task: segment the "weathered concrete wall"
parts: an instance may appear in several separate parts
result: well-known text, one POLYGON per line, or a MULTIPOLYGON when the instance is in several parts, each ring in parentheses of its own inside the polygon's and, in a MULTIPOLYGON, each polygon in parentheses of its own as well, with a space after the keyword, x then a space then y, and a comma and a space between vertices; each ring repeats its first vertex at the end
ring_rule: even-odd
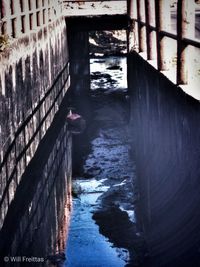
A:
POLYGON ((60 18, 46 26, 37 32, 32 32, 28 35, 23 35, 23 38, 17 39, 9 45, 8 49, 0 53, 0 142, 1 150, 0 181, 1 185, 0 194, 0 201, 1 211, 0 226, 1 228, 9 206, 13 199, 23 173, 34 155, 40 142, 45 135, 52 122, 55 115, 59 108, 61 102, 66 93, 69 86, 68 53, 68 48, 66 34, 66 26, 64 18, 60 18))
MULTIPOLYGON (((66 30, 66 24, 63 17, 52 22, 38 31, 33 31, 19 39, 15 40, 7 49, 0 53, 0 142, 1 148, 0 181, 0 229, 0 263, 3 267, 5 263, 3 257, 8 256, 26 256, 46 259, 48 255, 63 251, 65 246, 69 207, 71 199, 71 148, 72 144, 71 135, 67 128, 66 119, 68 99, 68 89, 70 85, 68 55, 68 46, 66 30)), ((21 260, 15 266, 21 266, 21 260)), ((6 266, 12 266, 11 260, 6 266)), ((31 266, 35 266, 34 261, 31 266)))
POLYGON ((128 63, 129 87, 131 94, 131 128, 133 139, 133 149, 135 153, 136 167, 139 179, 144 228, 148 246, 150 251, 150 258, 148 262, 149 266, 158 267, 165 266, 199 266, 200 222, 199 206, 200 196, 200 169, 199 164, 200 152, 199 148, 200 138, 200 131, 198 124, 200 117, 200 106, 199 102, 182 92, 181 89, 177 88, 163 76, 159 74, 135 52, 129 55, 128 63))
MULTIPOLYGON (((36 257, 42 259, 42 263, 37 263, 37 266, 49 266, 47 259, 49 255, 64 251, 67 234, 67 230, 71 200, 71 149, 72 143, 71 136, 66 123, 66 118, 68 95, 66 95, 61 104, 59 110, 47 132, 39 145, 34 157, 30 162, 22 176, 21 182, 18 187, 14 198, 10 205, 2 228, 0 232, 0 260, 3 267, 5 263, 3 260, 5 256, 19 256, 36 257)), ((12 266, 10 259, 6 266, 12 266)), ((16 266, 21 266, 22 261, 20 260, 16 266)), ((36 263, 33 261, 31 266, 35 266, 36 263)), ((28 267, 31 264, 27 263, 28 267)))

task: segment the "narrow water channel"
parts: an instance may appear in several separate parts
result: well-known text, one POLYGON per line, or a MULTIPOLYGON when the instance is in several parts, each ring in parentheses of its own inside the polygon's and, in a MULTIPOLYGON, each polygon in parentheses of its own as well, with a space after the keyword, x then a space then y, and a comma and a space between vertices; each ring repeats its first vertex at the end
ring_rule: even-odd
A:
POLYGON ((73 204, 70 223, 68 239, 66 247, 66 256, 65 267, 98 266, 107 267, 138 266, 142 260, 144 253, 144 246, 142 234, 138 229, 137 218, 137 206, 138 196, 136 183, 135 168, 131 155, 129 129, 129 103, 126 79, 126 57, 107 57, 109 58, 91 59, 91 98, 93 113, 93 119, 88 131, 89 133, 89 151, 84 157, 84 162, 82 175, 78 177, 73 177, 73 204))

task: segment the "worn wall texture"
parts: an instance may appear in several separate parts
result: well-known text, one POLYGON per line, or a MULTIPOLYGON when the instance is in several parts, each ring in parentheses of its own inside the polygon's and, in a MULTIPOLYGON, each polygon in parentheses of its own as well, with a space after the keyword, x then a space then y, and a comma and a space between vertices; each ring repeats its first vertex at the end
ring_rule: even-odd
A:
POLYGON ((64 18, 60 17, 37 31, 31 31, 28 35, 24 34, 21 38, 13 39, 0 54, 0 160, 0 212, 0 256, 11 255, 25 255, 46 257, 50 254, 63 251, 66 235, 68 215, 63 213, 70 210, 65 206, 70 204, 71 170, 71 135, 67 127, 66 121, 68 94, 68 89, 70 85, 68 55, 68 47, 66 31, 66 24, 64 18))
POLYGON ((34 155, 40 141, 42 139, 50 125, 69 86, 68 59, 68 52, 66 34, 66 25, 64 19, 60 18, 37 32, 33 32, 22 38, 17 39, 6 49, 0 53, 0 138, 1 155, 0 176, 1 189, 0 190, 0 204, 2 209, 0 223, 1 227, 7 211, 8 207, 12 200, 18 184, 25 169, 34 155))
POLYGON ((161 74, 158 74, 155 69, 142 59, 138 54, 134 52, 129 55, 128 63, 129 87, 131 95, 131 129, 133 140, 133 148, 135 155, 137 172, 138 174, 145 235, 150 252, 150 258, 149 262, 150 266, 199 266, 200 230, 200 216, 199 212, 200 194, 200 167, 199 163, 200 153, 199 145, 200 141, 200 130, 198 126, 200 118, 200 103, 187 95, 180 89, 175 86, 161 74))
MULTIPOLYGON (((66 125, 62 125, 63 117, 60 115, 56 117, 57 122, 53 123, 57 130, 50 128, 42 141, 42 146, 37 150, 36 155, 30 163, 22 177, 22 180, 16 191, 15 197, 9 207, 7 215, 0 233, 0 258, 2 265, 4 256, 24 256, 42 258, 41 264, 33 262, 31 266, 49 266, 48 256, 63 252, 66 244, 67 231, 71 201, 71 135, 68 130, 66 125)), ((14 266, 21 266, 21 261, 14 266)), ((11 262, 5 266, 13 266, 11 262)), ((23 262, 24 266, 26 266, 26 262, 23 262)), ((27 267, 31 264, 27 262, 27 267)))

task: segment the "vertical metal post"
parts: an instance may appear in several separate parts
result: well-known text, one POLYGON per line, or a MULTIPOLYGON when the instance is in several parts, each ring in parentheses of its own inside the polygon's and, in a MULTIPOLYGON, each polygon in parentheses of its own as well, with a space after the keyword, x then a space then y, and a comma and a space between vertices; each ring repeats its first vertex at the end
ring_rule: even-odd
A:
POLYGON ((136 52, 137 46, 137 40, 138 34, 137 36, 136 32, 138 33, 137 29, 136 31, 137 25, 138 23, 134 21, 136 20, 138 16, 137 15, 137 1, 135 0, 130 0, 129 3, 129 14, 130 18, 129 25, 127 32, 127 44, 128 52, 135 50, 136 52))
POLYGON ((139 39, 138 37, 139 43, 139 52, 145 52, 146 50, 146 37, 145 26, 141 23, 143 19, 142 18, 143 13, 141 0, 137 0, 137 9, 138 25, 138 35, 139 39))
MULTIPOLYGON (((131 17, 131 10, 132 0, 128 0, 126 1, 127 3, 127 14, 129 17, 130 19, 131 17)), ((127 48, 127 53, 131 52, 130 51, 129 42, 129 37, 130 29, 128 29, 126 30, 126 34, 127 48)))
POLYGON ((177 9, 177 84, 187 84, 188 80, 187 81, 187 77, 186 58, 186 46, 183 44, 182 39, 185 33, 185 23, 183 19, 184 19, 185 8, 185 4, 183 0, 178 0, 177 9))
POLYGON ((157 47, 157 62, 158 70, 164 71, 169 69, 169 56, 166 51, 165 41, 166 37, 164 37, 161 35, 161 31, 168 31, 168 30, 170 26, 170 1, 160 0, 159 1, 155 1, 155 11, 156 19, 156 23, 157 47))
POLYGON ((22 31, 22 27, 21 12, 20 2, 18 1, 14 1, 13 3, 14 13, 16 16, 16 18, 14 24, 16 24, 12 26, 14 26, 13 32, 15 36, 15 37, 19 37, 21 35, 22 31))
POLYGON ((184 44, 183 39, 185 37, 189 37, 192 39, 194 38, 195 24, 195 8, 194 3, 188 0, 178 0, 177 9, 177 84, 187 84, 188 82, 188 72, 189 60, 187 63, 187 57, 186 59, 187 51, 187 46, 184 44))
POLYGON ((132 2, 131 4, 132 0, 128 0, 126 1, 127 3, 127 14, 130 18, 131 16, 131 6, 132 2))
POLYGON ((152 4, 152 0, 145 0, 145 8, 146 26, 146 34, 147 52, 147 58, 148 60, 152 60, 155 59, 154 39, 154 33, 151 29, 150 26, 153 20, 153 15, 152 4))
POLYGON ((4 33, 3 25, 3 21, 2 20, 4 11, 3 8, 3 4, 1 0, 0 2, 0 35, 4 33))
POLYGON ((183 13, 185 25, 184 27, 185 29, 184 35, 185 34, 183 37, 187 37, 191 39, 194 39, 195 37, 195 2, 190 0, 183 0, 184 6, 185 6, 184 9, 185 12, 183 13))
POLYGON ((25 14, 22 18, 23 22, 22 21, 22 26, 24 33, 28 33, 30 29, 29 13, 28 12, 29 8, 29 4, 28 1, 23 1, 23 13, 25 10, 25 14))
POLYGON ((10 17, 11 15, 10 3, 6 0, 2 0, 2 16, 5 18, 6 22, 5 20, 6 25, 3 30, 4 35, 5 34, 8 34, 10 37, 12 33, 12 25, 10 17))
POLYGON ((134 14, 138 13, 136 12, 138 11, 134 10, 134 4, 136 7, 136 3, 135 0, 130 0, 130 14, 129 14, 131 19, 135 18, 134 17, 134 14))

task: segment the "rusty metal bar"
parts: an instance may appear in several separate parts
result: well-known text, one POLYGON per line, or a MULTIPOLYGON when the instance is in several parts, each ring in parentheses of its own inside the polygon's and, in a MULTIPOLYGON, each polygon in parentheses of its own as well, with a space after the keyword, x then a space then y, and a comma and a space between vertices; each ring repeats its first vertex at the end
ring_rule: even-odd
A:
POLYGON ((168 37, 172 39, 177 40, 177 35, 170 32, 164 31, 160 31, 159 33, 161 37, 168 37))
MULTIPOLYGON (((127 14, 130 18, 131 20, 132 16, 132 4, 133 4, 132 0, 127 0, 127 14)), ((129 40, 130 36, 130 22, 129 23, 129 27, 128 27, 129 29, 126 30, 126 34, 127 48, 127 53, 131 52, 130 51, 130 44, 129 40)))
MULTIPOLYGON (((186 37, 182 38, 182 42, 183 42, 188 45, 194 46, 195 47, 200 48, 200 42, 197 40, 189 39, 191 38, 184 38, 186 37)), ((169 32, 162 30, 163 31, 159 31, 159 34, 163 37, 167 37, 172 39, 177 40, 177 35, 174 33, 169 32)), ((156 27, 151 25, 149 25, 150 30, 152 31, 156 31, 156 27)), ((141 25, 143 25, 147 26, 147 23, 143 22, 140 22, 141 25)), ((134 21, 138 22, 138 19, 134 19, 134 21)))
MULTIPOLYGON (((139 21, 142 26, 147 26, 147 23, 142 21, 140 21, 137 19, 132 19, 136 22, 139 23, 139 21)), ((156 31, 156 27, 152 25, 149 25, 149 28, 152 30, 156 31)))
POLYGON ((127 0, 127 5, 128 13, 127 14, 130 18, 131 19, 135 19, 135 15, 136 11, 135 8, 135 3, 137 3, 133 0, 127 0))
POLYGON ((162 63, 162 59, 163 45, 161 37, 159 33, 160 30, 161 32, 161 3, 160 1, 156 1, 155 3, 155 7, 156 23, 156 37, 157 41, 156 39, 157 45, 156 44, 157 52, 157 65, 159 70, 162 70, 163 68, 162 63))
POLYGON ((146 34, 147 52, 147 58, 148 60, 152 60, 155 59, 154 39, 153 36, 154 38, 153 33, 154 35, 153 29, 155 29, 155 27, 154 26, 152 30, 151 24, 152 20, 153 13, 152 15, 152 1, 150 0, 145 0, 145 7, 146 25, 146 34))
POLYGON ((146 28, 146 35, 147 51, 147 58, 148 60, 151 59, 151 51, 152 45, 150 36, 151 32, 150 27, 149 29, 150 21, 150 0, 145 0, 145 12, 146 28))
POLYGON ((185 11, 185 13, 183 13, 185 24, 185 28, 183 33, 183 37, 189 38, 190 39, 194 39, 195 37, 195 2, 193 1, 187 0, 183 0, 185 11))
POLYGON ((156 27, 155 26, 149 25, 149 28, 154 31, 156 31, 156 27))
POLYGON ((200 48, 200 42, 198 42, 198 41, 187 38, 183 38, 182 41, 184 44, 193 46, 197 48, 200 48))
POLYGON ((126 0, 127 4, 127 14, 131 19, 131 9, 132 1, 130 0, 126 0))
POLYGON ((177 84, 187 84, 188 81, 186 63, 186 46, 182 41, 184 35, 185 35, 186 27, 184 19, 185 6, 185 2, 182 0, 178 0, 177 9, 177 84))
POLYGON ((166 37, 161 35, 160 32, 162 31, 166 31, 166 33, 168 29, 170 24, 170 13, 169 6, 170 4, 167 0, 167 2, 164 0, 158 0, 160 1, 155 1, 155 6, 156 22, 156 26, 157 46, 157 64, 158 70, 163 71, 168 70, 169 68, 169 60, 168 56, 166 52, 165 39, 166 37))
MULTIPOLYGON (((2 0, 2 4, 1 2, 2 8, 2 14, 3 18, 6 17, 10 17, 11 15, 10 5, 9 5, 8 1, 4 0, 2 0)), ((11 35, 12 31, 11 20, 9 19, 4 22, 6 25, 3 30, 4 31, 4 35, 5 34, 11 35)))
POLYGON ((191 45, 200 48, 200 43, 194 40, 193 39, 195 35, 195 8, 194 1, 192 2, 188 0, 180 0, 178 1, 177 10, 177 84, 187 84, 188 82, 188 71, 190 67, 189 64, 191 64, 187 59, 187 49, 188 45, 191 45))
POLYGON ((142 15, 143 15, 142 12, 142 7, 141 0, 137 0, 137 9, 138 25, 138 34, 139 48, 139 52, 145 52, 146 50, 146 38, 145 27, 146 23, 143 22, 142 15))

